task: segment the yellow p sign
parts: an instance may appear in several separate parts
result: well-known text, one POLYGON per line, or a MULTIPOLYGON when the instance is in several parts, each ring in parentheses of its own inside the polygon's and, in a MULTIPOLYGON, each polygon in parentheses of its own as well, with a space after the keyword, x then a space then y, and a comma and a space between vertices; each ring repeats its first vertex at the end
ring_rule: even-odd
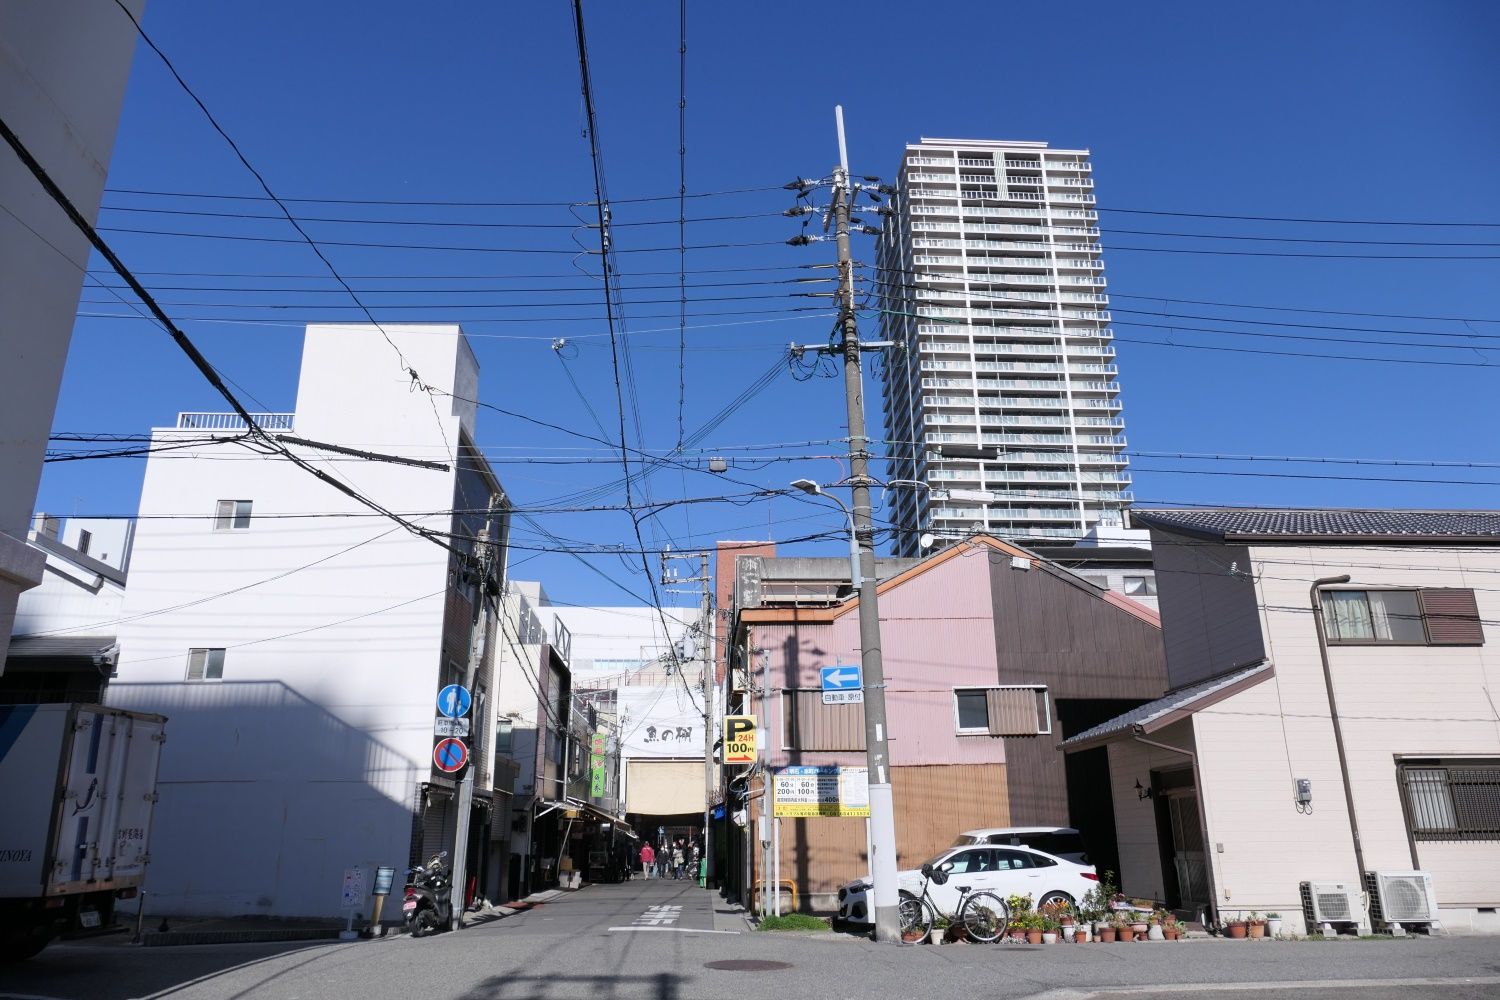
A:
POLYGON ((726 716, 724 720, 724 763, 729 764, 755 764, 757 757, 755 720, 754 716, 726 716))

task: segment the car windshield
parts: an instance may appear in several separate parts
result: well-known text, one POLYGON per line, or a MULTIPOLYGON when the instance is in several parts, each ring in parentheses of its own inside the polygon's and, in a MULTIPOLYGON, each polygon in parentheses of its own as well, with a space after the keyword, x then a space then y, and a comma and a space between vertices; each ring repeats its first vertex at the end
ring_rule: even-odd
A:
POLYGON ((952 853, 952 848, 949 848, 930 859, 922 866, 917 866, 920 868, 929 865, 935 868, 945 861, 948 860, 952 853))

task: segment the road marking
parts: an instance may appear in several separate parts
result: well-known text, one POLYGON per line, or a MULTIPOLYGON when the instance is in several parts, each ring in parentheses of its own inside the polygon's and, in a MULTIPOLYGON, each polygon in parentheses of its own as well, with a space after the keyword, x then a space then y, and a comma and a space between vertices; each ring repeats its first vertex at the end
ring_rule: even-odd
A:
POLYGON ((681 918, 682 905, 655 905, 649 907, 633 921, 633 925, 651 927, 669 927, 677 922, 681 918))
POLYGON ((1312 990, 1475 985, 1500 985, 1500 976, 1474 976, 1470 977, 1434 977, 1349 980, 1309 980, 1214 983, 1186 983, 1120 987, 1074 988, 1055 989, 1032 995, 1028 1000, 1088 1000, 1088 998, 1187 993, 1200 993, 1208 991, 1237 992, 1250 992, 1295 989, 1312 990))
POLYGON ((665 926, 647 926, 631 925, 629 926, 613 926, 606 929, 610 931, 620 931, 669 932, 695 934, 719 934, 738 935, 741 931, 697 929, 665 926))

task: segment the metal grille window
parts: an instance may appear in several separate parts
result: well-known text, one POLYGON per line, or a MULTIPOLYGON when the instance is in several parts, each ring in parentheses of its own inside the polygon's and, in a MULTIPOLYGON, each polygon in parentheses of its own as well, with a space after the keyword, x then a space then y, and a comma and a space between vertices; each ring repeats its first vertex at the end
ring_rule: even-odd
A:
POLYGON ((1500 840, 1500 760, 1458 762, 1408 761, 1401 764, 1399 770, 1411 833, 1418 841, 1471 840, 1500 840))
POLYGON ((1485 638, 1474 595, 1471 589, 1434 588, 1418 590, 1327 590, 1322 593, 1322 610, 1328 642, 1335 644, 1482 645, 1485 638))
POLYGON ((189 681, 222 680, 225 648, 190 648, 186 678, 189 681))
POLYGON ((251 516, 252 501, 246 500, 221 500, 217 502, 214 530, 244 530, 249 528, 251 516))
POLYGON ((1023 685, 1002 687, 954 689, 956 727, 960 734, 984 734, 992 736, 1031 736, 1051 734, 1050 701, 1046 686, 1023 685))

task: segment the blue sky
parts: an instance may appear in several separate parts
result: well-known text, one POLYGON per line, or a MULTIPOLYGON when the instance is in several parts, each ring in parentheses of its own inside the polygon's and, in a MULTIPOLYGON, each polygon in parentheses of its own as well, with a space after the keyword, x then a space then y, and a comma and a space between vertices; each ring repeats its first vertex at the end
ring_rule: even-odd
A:
MULTIPOLYGON (((925 136, 1031 139, 1092 150, 1100 208, 1328 219, 1500 223, 1497 36, 1500 8, 1491 3, 1025 4, 707 4, 689 2, 687 181, 692 193, 764 188, 827 171, 836 157, 832 106, 845 105, 854 172, 892 175, 904 144, 925 136)), ((1420 256, 1500 257, 1500 228, 1331 225, 1193 218, 1101 212, 1131 451, 1500 463, 1493 411, 1500 366, 1499 260, 1385 260, 1144 252, 1123 247, 1420 256), (1210 348, 1407 358, 1396 364, 1206 350, 1210 348), (1172 303, 1170 299, 1338 311, 1291 313, 1172 303), (1226 235, 1375 242, 1316 244, 1223 239, 1226 235), (1238 319, 1234 329, 1278 335, 1258 338, 1201 333, 1238 319), (1354 342, 1372 339, 1457 345, 1425 349, 1354 342), (1393 240, 1490 246, 1393 246, 1393 240), (1140 231, 1201 234, 1215 239, 1138 235, 1140 231)), ((150 1, 144 25, 282 197, 560 203, 594 197, 568 4, 394 4, 150 1)), ((257 409, 292 410, 303 321, 361 318, 344 299, 305 245, 119 232, 133 228, 296 239, 286 223, 123 210, 140 208, 272 214, 264 203, 125 194, 125 190, 257 195, 256 185, 148 50, 137 51, 100 224, 115 247, 257 409)), ((550 254, 328 247, 341 273, 404 277, 356 281, 368 301, 422 308, 375 311, 382 320, 462 320, 480 359, 485 400, 593 435, 598 432, 568 374, 608 428, 615 426, 610 360, 597 292, 569 265, 570 229, 306 223, 319 240, 522 248, 550 254), (552 337, 574 339, 560 360, 552 337), (451 288, 509 289, 453 296, 451 288)), ((678 5, 585 3, 607 183, 613 200, 643 433, 632 445, 667 449, 677 441, 676 225, 619 225, 676 220, 676 202, 623 202, 677 191, 678 5)), ((754 216, 689 225, 689 244, 767 244, 691 251, 685 427, 690 434, 776 361, 787 342, 824 339, 829 323, 781 283, 833 258, 830 244, 789 249, 785 191, 693 198, 688 217, 754 216)), ((1500 507, 1500 470, 1133 458, 1138 502, 1500 507), (1467 481, 1395 483, 1373 477, 1467 481)), ((224 408, 164 334, 145 322, 86 315, 127 310, 86 288, 55 423, 56 431, 140 432, 186 410, 224 408)), ((781 375, 702 443, 735 458, 734 482, 674 467, 650 479, 654 499, 717 495, 842 474, 826 456, 757 465, 732 446, 831 440, 844 436, 841 383, 781 375)), ((514 500, 523 507, 611 482, 619 473, 603 446, 484 412, 478 436, 514 500), (592 458, 596 463, 520 464, 534 456, 592 458)), ((680 508, 643 527, 648 546, 839 532, 842 515, 795 498, 680 508)), ((37 506, 60 513, 133 513, 144 466, 124 459, 49 465, 37 506)), ((649 591, 638 561, 596 556, 592 573, 567 555, 541 555, 516 568, 565 601, 626 604, 649 591)), ((568 225, 566 207, 460 208, 298 203, 302 217, 568 225)), ((538 520, 565 538, 634 546, 625 515, 545 513, 538 520)), ((781 447, 783 455, 834 455, 838 444, 781 447)), ((544 545, 522 524, 513 561, 544 545)), ((787 550, 837 554, 837 540, 787 550)))

